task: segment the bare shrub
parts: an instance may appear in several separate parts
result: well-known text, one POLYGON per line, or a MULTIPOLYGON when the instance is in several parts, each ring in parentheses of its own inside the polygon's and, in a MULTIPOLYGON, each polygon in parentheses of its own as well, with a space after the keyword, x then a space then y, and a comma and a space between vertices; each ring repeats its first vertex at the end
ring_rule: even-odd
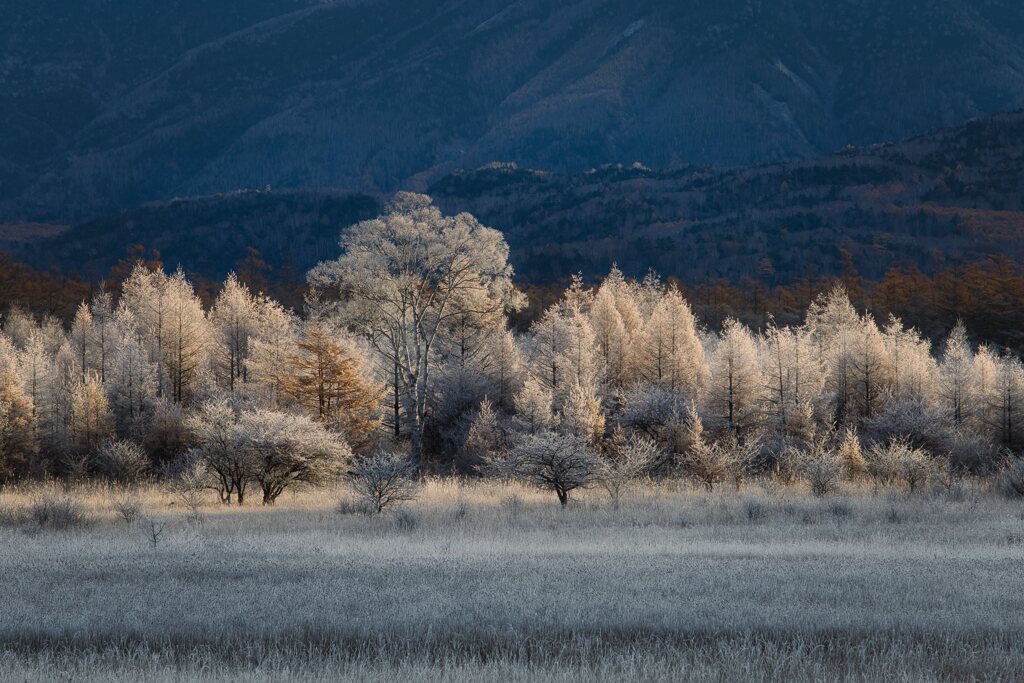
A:
POLYGON ((683 459, 683 463, 687 473, 699 480, 708 491, 712 491, 715 485, 729 479, 730 465, 729 452, 717 444, 709 444, 700 442, 693 445, 683 459))
POLYGON ((528 437, 513 450, 505 464, 511 474, 539 488, 554 492, 563 508, 567 505, 571 492, 589 485, 599 478, 602 464, 585 439, 575 435, 552 432, 542 432, 528 437))
POLYGON ((807 449, 789 456, 795 463, 800 477, 808 483, 814 496, 823 497, 835 491, 844 475, 849 472, 850 460, 856 452, 851 446, 847 445, 844 453, 832 449, 830 445, 831 437, 828 433, 811 440, 807 449))
POLYGON ((936 476, 937 466, 930 456, 924 451, 913 446, 906 439, 896 439, 884 444, 880 443, 872 444, 867 453, 868 472, 879 483, 885 485, 906 485, 911 492, 921 489, 936 476))
POLYGON ((198 453, 193 452, 182 458, 168 480, 166 488, 189 512, 191 516, 196 517, 206 498, 205 491, 214 486, 211 482, 211 476, 205 461, 198 453))
POLYGON ((702 440, 695 441, 683 459, 683 464, 688 474, 700 481, 708 491, 712 491, 716 484, 732 481, 738 491, 743 481, 756 470, 756 459, 760 449, 760 443, 756 440, 750 440, 741 443, 731 436, 720 442, 710 444, 702 440))
POLYGON ((138 483, 145 477, 150 465, 149 460, 141 446, 134 441, 122 440, 117 440, 104 443, 97 452, 93 461, 96 471, 103 476, 115 482, 128 485, 138 483))
POLYGON ((122 488, 116 488, 112 490, 110 503, 111 507, 122 519, 128 527, 131 527, 141 514, 142 506, 135 490, 129 486, 122 488))
POLYGON ((999 481, 1001 491, 1005 496, 1013 498, 1024 498, 1024 460, 1018 460, 1003 471, 999 481))
POLYGON ((948 454, 950 469, 957 474, 991 475, 997 471, 1001 462, 1002 454, 999 448, 995 446, 973 431, 963 428, 952 431, 945 445, 945 450, 948 454))
POLYGON ((148 520, 146 531, 146 537, 154 551, 156 551, 162 539, 165 529, 165 524, 150 517, 148 520))
POLYGON ((373 455, 357 460, 348 474, 350 484, 355 494, 365 502, 370 510, 379 514, 388 508, 414 499, 417 493, 416 466, 410 458, 402 454, 386 451, 379 451, 373 455))
POLYGON ((335 507, 335 512, 340 515, 368 514, 373 511, 362 501, 358 501, 345 497, 338 501, 335 507))
POLYGON ((634 434, 627 437, 618 428, 613 434, 607 454, 603 461, 598 478, 599 482, 609 495, 615 507, 618 507, 622 491, 632 482, 649 472, 663 460, 663 456, 657 444, 650 438, 640 434, 634 434))
POLYGON ((38 529, 43 530, 65 531, 80 528, 86 525, 88 520, 81 504, 73 498, 66 495, 56 496, 51 493, 44 493, 38 495, 31 500, 28 510, 28 518, 38 529))
POLYGON ((844 469, 842 461, 834 455, 825 453, 823 458, 812 452, 803 455, 801 469, 803 476, 810 486, 812 492, 815 496, 824 497, 836 490, 843 475, 844 469))

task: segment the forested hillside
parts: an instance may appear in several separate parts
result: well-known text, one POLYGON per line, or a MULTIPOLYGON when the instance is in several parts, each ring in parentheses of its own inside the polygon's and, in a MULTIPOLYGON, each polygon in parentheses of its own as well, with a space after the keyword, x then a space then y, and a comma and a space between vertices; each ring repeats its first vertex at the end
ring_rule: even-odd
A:
MULTIPOLYGON (((928 275, 998 254, 1017 259, 1024 255, 1024 113, 990 117, 900 143, 851 149, 820 159, 734 170, 694 167, 670 171, 612 165, 582 173, 558 174, 500 164, 453 174, 430 187, 431 196, 449 212, 468 211, 506 234, 519 281, 540 284, 563 280, 577 271, 592 279, 606 273, 614 262, 629 275, 642 277, 649 268, 692 285, 722 278, 735 283, 746 277, 772 287, 805 278, 831 277, 855 268, 862 277, 879 281, 890 268, 917 269, 928 275)), ((377 211, 387 197, 325 191, 285 191, 271 189, 175 200, 110 214, 78 225, 54 237, 8 242, 8 247, 37 267, 77 273, 96 282, 136 244, 159 252, 169 268, 181 264, 197 275, 219 281, 254 248, 273 269, 272 280, 301 280, 301 274, 333 249, 341 229, 377 211)))
POLYGON ((0 25, 0 220, 76 222, 149 201, 262 187, 390 191, 403 186, 421 189, 452 171, 501 160, 561 172, 576 172, 605 163, 643 163, 653 168, 676 168, 691 164, 737 165, 822 156, 846 145, 890 141, 1024 105, 1024 8, 1014 0, 785 0, 781 2, 677 0, 472 0, 217 0, 82 0, 16 0, 6 3, 0 25))

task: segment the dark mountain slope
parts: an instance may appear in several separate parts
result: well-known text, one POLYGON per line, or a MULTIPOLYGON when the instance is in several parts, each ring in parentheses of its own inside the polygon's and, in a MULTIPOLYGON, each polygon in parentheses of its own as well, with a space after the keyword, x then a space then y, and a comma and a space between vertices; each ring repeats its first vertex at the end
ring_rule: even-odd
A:
MULTIPOLYGON (((735 280, 746 276, 782 283, 799 277, 840 273, 846 257, 866 276, 878 278, 891 266, 915 266, 926 272, 998 253, 1024 260, 1024 112, 983 119, 900 143, 850 149, 821 159, 724 171, 702 166, 658 172, 641 167, 608 166, 581 173, 540 172, 509 165, 494 165, 445 177, 429 189, 446 211, 470 211, 507 234, 516 270, 525 281, 554 281, 580 269, 587 275, 603 274, 614 261, 630 274, 641 275, 650 267, 693 283, 719 277, 735 280)), ((57 237, 9 245, 37 266, 75 270, 96 279, 136 243, 160 250, 167 264, 181 263, 195 272, 219 279, 255 246, 273 266, 299 276, 318 259, 335 254, 340 229, 377 211, 384 196, 350 195, 336 192, 275 190, 234 193, 156 203, 83 223, 57 237)))
POLYGON ((390 190, 400 186, 423 188, 455 170, 501 159, 567 173, 614 161, 669 169, 690 163, 749 164, 819 156, 843 146, 899 138, 980 115, 1024 106, 1024 6, 1012 0, 779 0, 629 0, 351 0, 343 3, 318 0, 15 0, 0 19, 0 218, 70 221, 150 200, 262 187, 390 190))

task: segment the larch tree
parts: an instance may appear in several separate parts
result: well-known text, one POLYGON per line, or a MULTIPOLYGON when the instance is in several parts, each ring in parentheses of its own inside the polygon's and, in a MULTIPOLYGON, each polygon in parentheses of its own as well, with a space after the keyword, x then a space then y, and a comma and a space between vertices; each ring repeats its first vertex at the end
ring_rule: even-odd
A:
POLYGON ((1002 398, 999 384, 1000 366, 1001 360, 996 352, 987 345, 982 344, 975 353, 972 371, 971 394, 972 411, 970 417, 970 426, 976 433, 988 437, 993 442, 999 442, 1000 409, 1002 398))
POLYGON ((738 438, 744 438, 747 432, 755 428, 759 420, 759 408, 762 384, 756 344, 749 330, 735 319, 727 319, 720 336, 712 352, 710 364, 711 371, 707 397, 709 415, 738 438))
POLYGON ((167 336, 168 280, 163 272, 150 270, 138 263, 123 284, 119 307, 122 312, 120 318, 131 323, 134 327, 134 333, 146 349, 150 361, 155 365, 157 382, 156 391, 157 397, 164 397, 168 390, 164 361, 167 336))
POLYGON ((117 342, 118 333, 111 294, 102 289, 93 296, 89 306, 92 319, 93 336, 92 334, 93 360, 91 368, 97 371, 101 383, 105 383, 112 353, 117 342))
POLYGON ((883 338, 889 363, 890 386, 893 398, 897 400, 910 400, 922 405, 927 405, 933 398, 935 391, 936 364, 931 354, 931 342, 921 337, 917 330, 905 328, 901 320, 892 315, 883 332, 883 338))
POLYGON ((514 397, 514 404, 517 420, 523 429, 529 433, 535 433, 552 428, 556 422, 553 410, 553 395, 551 389, 535 378, 528 377, 521 388, 514 397))
POLYGON ((73 319, 69 337, 81 374, 81 379, 84 383, 93 359, 93 344, 95 332, 91 309, 86 302, 81 302, 73 319))
POLYGON ((275 408, 286 393, 289 380, 289 359, 295 355, 297 351, 299 322, 294 315, 272 300, 264 298, 258 301, 258 322, 256 334, 249 342, 249 355, 246 363, 248 379, 265 392, 265 402, 275 408))
POLYGON ((512 284, 512 269, 508 262, 508 247, 501 233, 482 225, 468 213, 445 217, 425 195, 399 194, 383 216, 352 226, 341 235, 343 254, 339 259, 319 264, 309 275, 313 308, 321 314, 333 315, 349 328, 364 335, 384 358, 394 363, 397 377, 396 386, 407 404, 413 459, 419 463, 423 455, 423 436, 434 372, 440 349, 457 319, 472 314, 482 327, 504 324, 504 317, 495 315, 516 306, 519 299, 512 284), (331 302, 330 292, 337 294, 331 302))
POLYGON ((158 379, 156 367, 150 360, 146 349, 134 330, 135 325, 123 319, 127 312, 118 312, 117 338, 108 359, 107 379, 104 384, 117 432, 123 437, 137 437, 142 433, 147 419, 155 410, 158 379))
POLYGON ((647 382, 657 384, 693 397, 699 393, 707 378, 707 371, 703 347, 697 334, 695 319, 689 306, 675 288, 668 288, 658 299, 638 336, 638 347, 635 352, 635 360, 638 370, 637 374, 647 382))
POLYGON ((213 333, 200 301, 180 268, 166 283, 166 324, 164 328, 166 342, 162 344, 164 359, 172 400, 180 403, 190 398, 197 386, 200 374, 206 365, 212 343, 213 333))
POLYGON ((589 319, 605 371, 604 376, 609 387, 622 387, 628 380, 627 354, 630 346, 630 338, 618 309, 612 288, 606 284, 599 288, 589 312, 589 319))
POLYGON ((954 426, 958 427, 970 418, 971 406, 972 375, 974 364, 974 354, 968 341, 966 328, 960 320, 951 332, 945 343, 938 373, 938 393, 941 408, 948 414, 954 426))
POLYGON ((853 394, 857 417, 868 420, 878 412, 889 386, 889 377, 888 372, 890 365, 884 340, 873 319, 866 315, 860 319, 859 328, 853 338, 853 345, 850 361, 854 381, 853 394))
POLYGON ((93 453, 105 441, 113 437, 114 428, 108 401, 98 375, 91 372, 86 376, 85 381, 76 383, 71 394, 71 434, 74 446, 79 453, 93 453))
POLYGON ((220 383, 234 394, 237 385, 248 382, 247 363, 250 351, 250 341, 258 333, 258 304, 256 298, 245 285, 240 282, 234 273, 230 273, 215 301, 210 313, 210 318, 215 346, 213 357, 215 373, 220 383))
POLYGON ((1007 448, 1018 448, 1021 444, 1024 432, 1024 365, 1018 357, 1004 353, 998 360, 995 392, 997 396, 997 442, 1007 448))
POLYGON ((0 332, 0 486, 28 474, 35 463, 37 444, 33 407, 28 395, 23 391, 21 377, 17 368, 17 351, 11 341, 4 334, 0 332))
POLYGON ((307 324, 293 354, 287 359, 288 371, 284 386, 285 393, 297 403, 311 410, 320 422, 343 435, 349 444, 359 449, 367 445, 369 437, 379 424, 377 408, 381 392, 369 380, 352 345, 332 336, 322 325, 312 322, 307 324))

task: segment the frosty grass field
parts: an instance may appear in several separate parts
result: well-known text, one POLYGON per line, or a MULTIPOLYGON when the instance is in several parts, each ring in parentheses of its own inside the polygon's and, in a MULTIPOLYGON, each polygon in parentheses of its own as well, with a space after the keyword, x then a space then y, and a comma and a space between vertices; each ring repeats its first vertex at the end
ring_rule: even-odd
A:
POLYGON ((0 494, 0 589, 2 593, 0 670, 6 680, 337 680, 824 680, 1024 680, 1024 506, 972 485, 922 496, 861 490, 819 500, 797 490, 725 489, 711 493, 667 485, 632 490, 617 509, 599 490, 586 492, 563 512, 553 497, 511 484, 429 481, 419 498, 394 512, 371 516, 357 513, 344 490, 288 493, 273 508, 205 505, 197 517, 156 487, 140 492, 141 515, 129 525, 112 506, 110 492, 98 487, 71 491, 86 515, 65 529, 42 528, 29 514, 42 498, 67 495, 58 490, 10 489, 0 494))

